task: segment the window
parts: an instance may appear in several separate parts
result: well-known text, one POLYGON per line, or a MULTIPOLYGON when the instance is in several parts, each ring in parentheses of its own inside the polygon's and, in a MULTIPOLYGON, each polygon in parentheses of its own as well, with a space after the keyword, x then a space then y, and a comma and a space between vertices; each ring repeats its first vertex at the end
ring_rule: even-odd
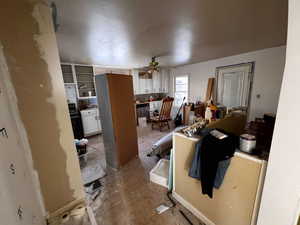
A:
POLYGON ((185 102, 187 101, 188 95, 188 76, 186 75, 184 76, 179 76, 175 77, 175 91, 174 95, 175 99, 175 103, 174 101, 176 107, 180 107, 180 106, 182 103, 184 96, 185 98, 185 102))

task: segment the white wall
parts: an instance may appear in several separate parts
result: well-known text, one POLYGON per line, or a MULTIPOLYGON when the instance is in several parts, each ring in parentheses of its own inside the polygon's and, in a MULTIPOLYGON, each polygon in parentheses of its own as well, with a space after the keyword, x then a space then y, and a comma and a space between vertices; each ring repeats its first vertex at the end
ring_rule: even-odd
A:
POLYGON ((0 42, 0 107, 0 121, 0 129, 5 129, 7 136, 2 131, 0 134, 0 216, 1 220, 0 224, 11 225, 42 225, 46 224, 45 218, 45 212, 39 188, 38 179, 36 179, 36 172, 33 168, 32 156, 29 148, 25 129, 22 124, 17 106, 16 99, 9 76, 5 58, 2 51, 3 47, 0 42), (22 216, 20 218, 17 214, 19 208, 22 212, 22 216))
POLYGON ((258 225, 295 225, 299 214, 300 200, 300 145, 299 136, 300 114, 299 116, 300 108, 299 98, 300 96, 300 77, 299 73, 300 57, 300 0, 289 0, 289 20, 288 29, 287 52, 286 64, 281 91, 273 140, 266 178, 258 221, 258 225))
POLYGON ((278 47, 272 48, 247 53, 204 62, 179 67, 171 69, 171 76, 170 91, 169 95, 173 96, 174 76, 188 74, 190 77, 190 86, 189 101, 204 100, 206 92, 208 78, 215 76, 215 71, 216 67, 242 63, 255 61, 254 82, 252 91, 250 111, 250 119, 261 116, 265 113, 269 112, 274 113, 276 112, 284 68, 285 58, 285 46, 278 47), (259 94, 260 98, 255 97, 259 94))

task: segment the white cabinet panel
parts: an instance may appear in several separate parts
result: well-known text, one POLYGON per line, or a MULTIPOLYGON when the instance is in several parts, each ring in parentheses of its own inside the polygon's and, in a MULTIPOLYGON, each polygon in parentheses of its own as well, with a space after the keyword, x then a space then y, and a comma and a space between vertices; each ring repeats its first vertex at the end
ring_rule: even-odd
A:
POLYGON ((81 113, 83 128, 84 132, 84 136, 90 136, 101 132, 101 125, 98 110, 97 108, 93 109, 87 110, 82 110, 81 113))
POLYGON ((169 87, 169 73, 168 69, 162 69, 158 72, 154 72, 152 75, 152 79, 146 79, 139 77, 138 70, 132 70, 133 82, 134 90, 134 94, 140 94, 159 93, 168 93, 169 87))
POLYGON ((135 70, 132 70, 133 83, 134 93, 135 95, 140 93, 139 86, 139 79, 138 70, 134 69, 135 70))
POLYGON ((74 84, 65 84, 65 91, 68 102, 69 103, 73 103, 77 104, 77 98, 76 85, 74 84))
POLYGON ((162 75, 161 80, 161 92, 166 93, 168 93, 169 87, 169 73, 168 69, 162 69, 161 72, 161 77, 162 75))
POLYGON ((153 93, 160 93, 161 91, 161 76, 160 72, 154 72, 152 77, 153 85, 153 93))
POLYGON ((139 94, 145 94, 146 92, 146 79, 141 79, 139 76, 139 94))

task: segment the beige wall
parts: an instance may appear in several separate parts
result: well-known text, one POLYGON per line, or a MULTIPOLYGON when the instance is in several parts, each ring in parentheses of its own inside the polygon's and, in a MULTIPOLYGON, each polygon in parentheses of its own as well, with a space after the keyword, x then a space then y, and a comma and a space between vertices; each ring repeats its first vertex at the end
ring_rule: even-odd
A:
POLYGON ((16 94, 22 122, 25 127, 31 150, 34 164, 34 168, 37 172, 46 211, 51 213, 71 202, 80 199, 84 197, 79 165, 73 140, 73 136, 67 106, 59 60, 55 34, 53 30, 51 19, 50 9, 47 4, 37 0, 19 0, 17 1, 6 1, 2 3, 0 10, 0 33, 1 43, 7 63, 10 76, 16 94))
POLYGON ((262 177, 264 176, 265 162, 242 153, 236 153, 232 159, 222 185, 219 189, 214 189, 213 195, 214 195, 212 199, 201 193, 201 182, 188 176, 189 170, 195 149, 195 145, 198 139, 188 138, 181 134, 174 134, 173 139, 174 161, 174 187, 173 191, 175 197, 179 195, 178 201, 181 198, 188 203, 180 202, 187 207, 192 207, 189 209, 204 222, 209 225, 254 225, 256 220, 257 213, 256 209, 258 204, 261 190, 260 186, 262 177))
POLYGON ((299 73, 300 57, 300 0, 289 0, 289 14, 288 35, 287 46, 286 63, 278 106, 277 117, 267 172, 265 185, 263 191, 262 202, 259 216, 258 225, 296 225, 300 212, 300 165, 299 161, 300 157, 299 127, 300 121, 300 115, 299 117, 300 107, 299 99, 300 93, 300 77, 299 73))

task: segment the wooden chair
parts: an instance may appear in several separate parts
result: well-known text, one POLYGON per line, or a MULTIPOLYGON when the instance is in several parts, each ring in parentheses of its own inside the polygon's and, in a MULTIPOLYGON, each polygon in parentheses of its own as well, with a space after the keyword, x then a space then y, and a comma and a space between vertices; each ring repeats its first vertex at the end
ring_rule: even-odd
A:
POLYGON ((173 102, 175 98, 167 97, 163 99, 161 108, 160 112, 158 116, 155 116, 151 118, 150 119, 152 129, 154 128, 154 124, 158 124, 159 126, 160 131, 162 131, 162 128, 165 126, 167 126, 169 130, 170 129, 169 122, 171 119, 171 115, 170 117, 173 102))

